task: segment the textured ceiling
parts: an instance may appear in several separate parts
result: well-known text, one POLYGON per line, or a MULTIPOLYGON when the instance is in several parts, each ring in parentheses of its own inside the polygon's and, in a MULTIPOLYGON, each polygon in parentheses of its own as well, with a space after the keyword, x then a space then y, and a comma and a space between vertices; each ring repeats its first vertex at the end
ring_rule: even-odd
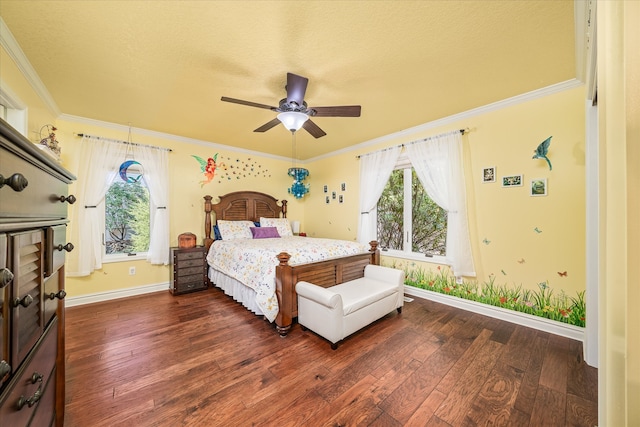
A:
POLYGON ((261 134, 252 130, 273 119, 276 112, 219 101, 222 95, 275 106, 284 95, 287 71, 310 78, 305 99, 310 106, 362 105, 361 118, 313 118, 328 135, 316 140, 302 129, 297 135, 298 157, 307 159, 576 77, 574 41, 574 1, 472 1, 73 1, 1 0, 0 14, 57 104, 62 113, 284 156, 291 156, 291 134, 281 125, 261 134))

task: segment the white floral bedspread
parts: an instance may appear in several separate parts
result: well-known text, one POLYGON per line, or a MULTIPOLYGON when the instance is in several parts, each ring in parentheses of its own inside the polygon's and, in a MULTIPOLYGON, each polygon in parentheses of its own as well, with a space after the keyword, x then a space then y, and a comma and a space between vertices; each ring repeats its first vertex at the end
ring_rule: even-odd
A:
POLYGON ((256 293, 256 302, 268 319, 273 323, 279 310, 275 287, 275 275, 276 267, 279 263, 276 257, 280 252, 286 252, 291 255, 289 265, 302 264, 366 252, 369 246, 355 242, 339 240, 293 236, 280 238, 250 239, 218 240, 214 241, 207 255, 207 260, 210 266, 254 289, 256 293))

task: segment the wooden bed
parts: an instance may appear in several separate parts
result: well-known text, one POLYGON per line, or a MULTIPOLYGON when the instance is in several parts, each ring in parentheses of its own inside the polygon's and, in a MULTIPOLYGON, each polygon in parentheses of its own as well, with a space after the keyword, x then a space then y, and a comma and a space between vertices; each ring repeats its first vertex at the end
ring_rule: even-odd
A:
MULTIPOLYGON (((277 256, 276 277, 276 291, 279 307, 279 311, 274 322, 278 332, 282 337, 286 336, 292 325, 293 321, 297 316, 297 296, 295 290, 295 284, 299 281, 306 281, 327 287, 364 276, 364 269, 367 264, 380 264, 380 255, 377 242, 372 241, 368 252, 306 264, 289 265, 290 255, 283 251, 277 256)), ((204 196, 205 224, 205 235, 204 244, 208 252, 214 240, 212 236, 213 226, 217 220, 226 220, 237 221, 242 220, 259 221, 260 217, 273 218, 286 218, 287 210, 287 201, 283 199, 279 205, 278 200, 271 196, 263 193, 251 191, 239 191, 220 196, 217 204, 212 203, 213 196, 204 196), (212 211, 216 217, 212 219, 212 211)))

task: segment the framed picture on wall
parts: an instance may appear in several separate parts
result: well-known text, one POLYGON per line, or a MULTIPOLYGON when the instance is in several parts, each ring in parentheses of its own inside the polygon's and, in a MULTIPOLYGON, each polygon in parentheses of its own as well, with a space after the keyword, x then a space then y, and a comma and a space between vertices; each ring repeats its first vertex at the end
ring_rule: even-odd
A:
POLYGON ((522 186, 523 184, 523 175, 512 175, 510 176, 503 176, 502 179, 502 185, 503 187, 507 187, 522 186))
POLYGON ((344 191, 342 192, 346 191, 346 183, 341 183, 341 191, 344 191))
POLYGON ((482 182, 485 183, 491 183, 496 181, 496 176, 495 171, 496 173, 496 168, 493 166, 489 167, 487 167, 483 168, 482 177, 482 182))
POLYGON ((330 203, 330 198, 331 197, 327 196, 325 198, 325 203, 328 204, 330 203))
POLYGON ((530 187, 530 195, 535 197, 538 196, 546 196, 548 191, 547 178, 537 178, 531 180, 530 187))
POLYGON ((343 195, 339 195, 339 203, 343 203, 344 200, 343 195))
POLYGON ((328 186, 326 185, 323 186, 323 191, 324 193, 328 193, 328 186))
POLYGON ((334 191, 332 191, 332 199, 336 199, 336 192, 334 191))

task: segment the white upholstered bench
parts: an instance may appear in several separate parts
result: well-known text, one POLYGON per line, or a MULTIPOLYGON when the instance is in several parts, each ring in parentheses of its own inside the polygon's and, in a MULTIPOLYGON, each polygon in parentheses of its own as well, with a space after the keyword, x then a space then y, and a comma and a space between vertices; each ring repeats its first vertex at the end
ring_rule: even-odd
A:
POLYGON ((303 328, 307 328, 320 335, 330 341, 332 349, 336 350, 338 342, 355 332, 395 310, 401 313, 404 300, 404 271, 376 265, 366 265, 364 273, 364 277, 326 288, 303 281, 296 283, 296 290, 298 297, 298 322, 303 328))

